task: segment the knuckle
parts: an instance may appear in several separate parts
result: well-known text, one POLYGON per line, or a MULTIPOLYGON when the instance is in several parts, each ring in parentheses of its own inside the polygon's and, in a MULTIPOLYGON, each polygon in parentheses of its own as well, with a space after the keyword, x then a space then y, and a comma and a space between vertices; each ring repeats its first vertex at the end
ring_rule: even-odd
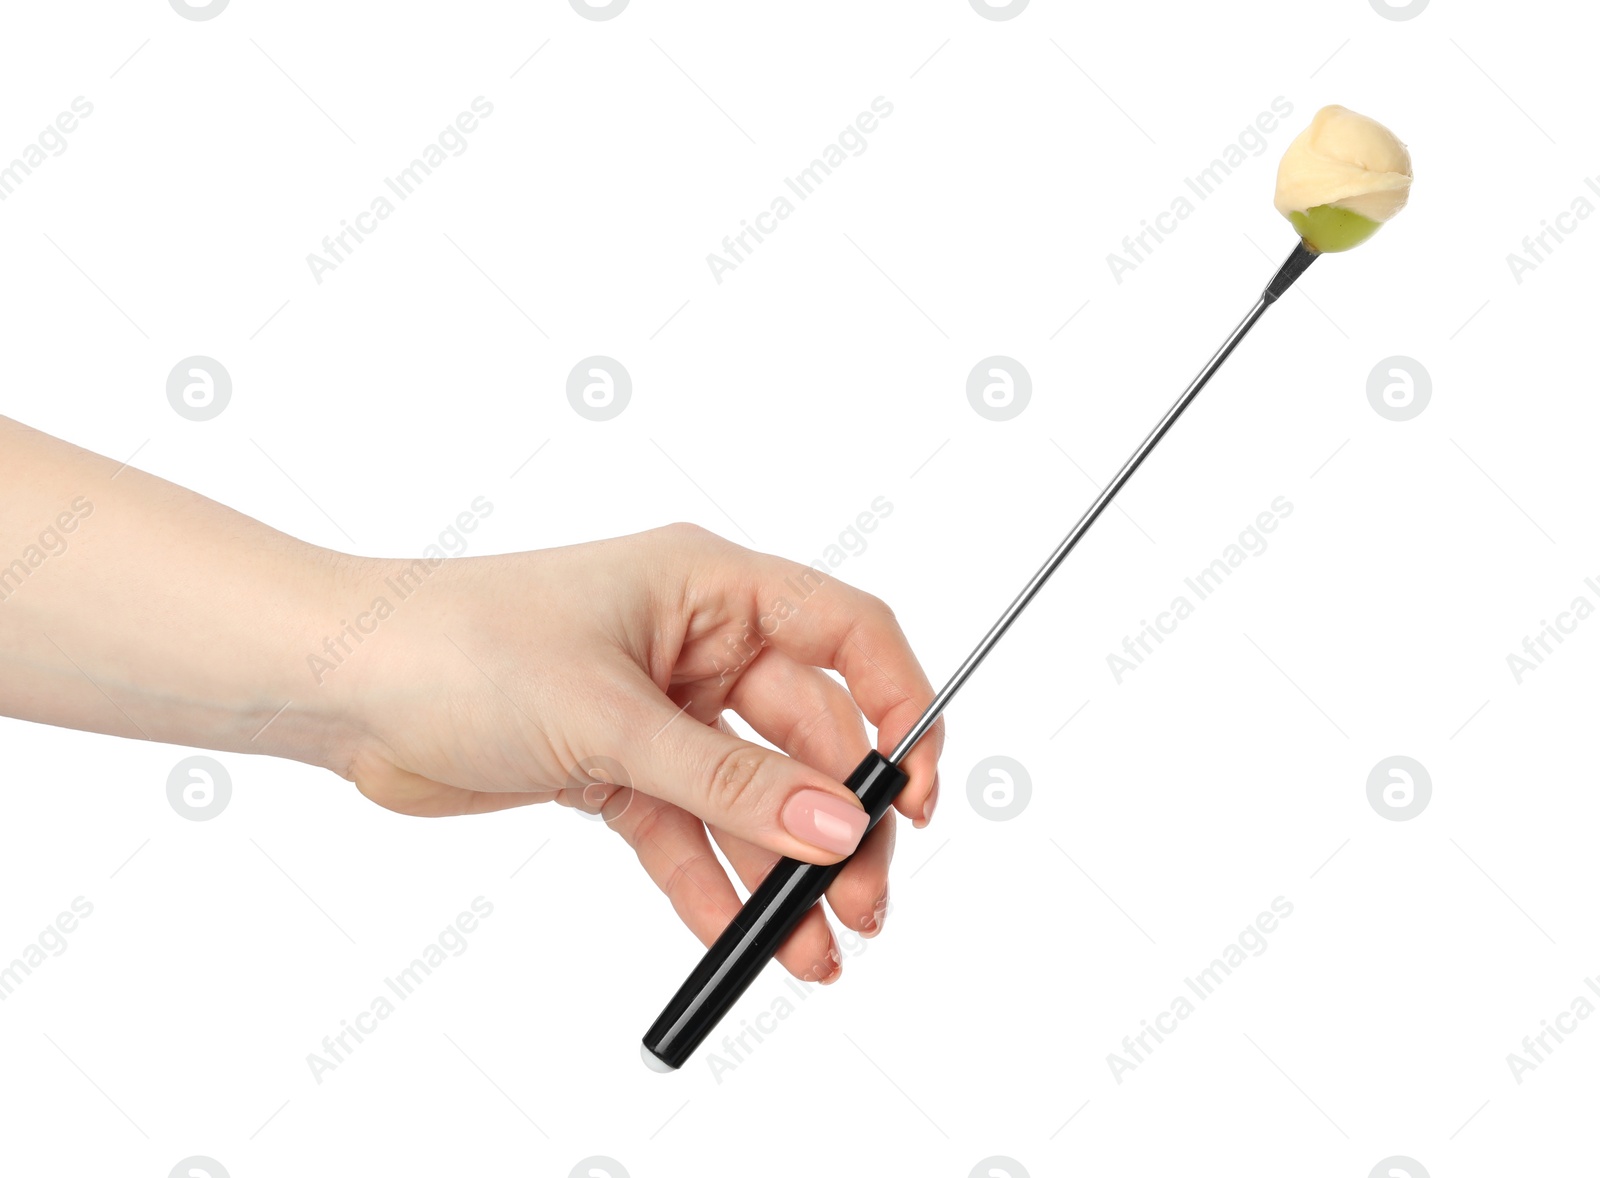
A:
POLYGON ((856 641, 864 639, 877 643, 887 637, 891 638, 899 634, 899 624, 891 607, 882 599, 864 591, 857 591, 858 595, 851 603, 851 610, 854 616, 850 627, 849 640, 856 641))
POLYGON ((695 523, 684 521, 679 521, 662 526, 656 530, 656 534, 673 546, 688 545, 703 546, 721 539, 715 533, 695 523))
POLYGON ((672 903, 675 909, 687 913, 693 911, 698 905, 710 903, 706 890, 693 877, 693 871, 711 858, 708 852, 698 851, 681 862, 675 862, 671 871, 661 885, 661 890, 672 903))
POLYGON ((625 840, 637 851, 642 847, 655 844, 655 837, 662 823, 670 812, 670 808, 663 803, 655 802, 630 825, 626 825, 616 828, 623 833, 625 840))
POLYGON ((707 787, 707 804, 715 813, 735 813, 752 804, 751 795, 767 755, 754 745, 740 744, 728 750, 720 756, 710 775, 707 787))
POLYGON ((619 786, 609 794, 596 812, 608 827, 615 829, 618 823, 626 816, 638 794, 633 788, 619 786))
POLYGON ((869 593, 865 593, 863 603, 866 611, 879 621, 891 624, 897 624, 896 616, 892 608, 884 599, 869 593))
POLYGON ((798 717, 791 728, 784 743, 784 747, 790 751, 804 749, 812 737, 825 730, 825 726, 833 719, 832 714, 826 702, 819 702, 814 708, 798 717))

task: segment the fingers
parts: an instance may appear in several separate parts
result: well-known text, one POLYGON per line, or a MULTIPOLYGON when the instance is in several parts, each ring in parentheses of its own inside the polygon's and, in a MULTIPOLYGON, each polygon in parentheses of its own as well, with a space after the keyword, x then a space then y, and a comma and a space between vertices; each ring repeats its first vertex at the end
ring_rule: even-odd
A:
MULTIPOLYGON (((598 814, 630 845, 648 875, 664 893, 685 925, 707 948, 718 938, 742 904, 711 848, 705 826, 698 818, 664 801, 625 787, 609 787, 606 792, 562 790, 560 804, 598 814)), ((838 978, 842 957, 819 905, 806 914, 776 956, 785 969, 802 980, 828 984, 838 978)), ((726 835, 718 838, 747 887, 752 890, 776 859, 769 852, 726 835)))
MULTIPOLYGON (((835 776, 846 777, 868 748, 862 720, 849 694, 822 671, 800 664, 779 650, 767 649, 728 693, 727 704, 750 723, 757 733, 792 756, 835 776)), ((827 892, 828 904, 843 925, 867 937, 881 930, 888 900, 888 869, 895 841, 895 818, 891 812, 872 830, 827 892)), ((724 838, 717 840, 743 879, 745 871, 724 838)), ((758 878, 770 867, 769 859, 758 862, 758 878)))
MULTIPOLYGON (((711 848, 706 827, 699 819, 676 806, 629 787, 597 782, 593 787, 563 789, 556 797, 561 805, 598 815, 630 845, 646 872, 667 897, 684 925, 707 947, 716 941, 742 904, 711 848)), ((778 954, 779 962, 801 980, 827 984, 837 979, 841 957, 821 908, 816 906, 801 921, 778 954)), ((776 857, 754 845, 724 836, 742 857, 735 865, 747 887, 753 889, 776 857)))
MULTIPOLYGON (((874 937, 882 930, 888 906, 887 864, 893 852, 895 817, 890 813, 872 830, 827 893, 829 905, 842 924, 863 937, 874 937)), ((843 954, 820 904, 812 907, 779 949, 776 958, 785 969, 800 980, 830 984, 838 979, 843 969, 843 954)), ((777 860, 771 853, 715 829, 711 833, 747 890, 754 891, 777 860)))
POLYGON ((726 696, 726 705, 745 719, 758 734, 791 756, 842 782, 870 749, 861 714, 848 692, 819 669, 802 664, 779 649, 766 649, 736 680, 726 696))
POLYGON ((867 828, 867 815, 856 798, 840 782, 799 761, 689 718, 632 664, 617 667, 612 672, 633 682, 611 702, 611 714, 601 718, 609 743, 620 741, 620 756, 636 786, 699 817, 703 821, 774 853, 820 864, 836 863, 856 848, 867 828))
MULTIPOLYGON (((829 984, 837 979, 842 965, 842 956, 822 907, 819 903, 809 910, 779 948, 775 958, 790 973, 801 980, 829 984)), ((754 891, 778 859, 772 853, 725 832, 714 829, 710 832, 748 891, 754 891)))
POLYGON ((873 937, 882 931, 889 904, 889 887, 888 868, 894 852, 897 821, 893 812, 886 814, 870 832, 858 850, 826 892, 829 905, 842 925, 865 937, 873 937))
POLYGON ((633 790, 624 789, 610 795, 599 811, 610 827, 619 833, 634 851, 641 865, 671 903, 675 913, 703 944, 710 947, 742 905, 710 844, 705 827, 698 818, 667 802, 633 790))
MULTIPOLYGON (((755 581, 752 590, 762 618, 761 630, 770 645, 806 664, 836 669, 844 676, 851 695, 878 733, 878 750, 888 755, 933 700, 933 689, 892 612, 883 601, 804 565, 752 553, 755 581)), ((911 752, 902 765, 911 779, 896 801, 896 809, 922 826, 930 816, 937 761, 943 742, 942 720, 911 752)))
MULTIPOLYGON (((680 918, 707 947, 714 942, 742 904, 712 852, 702 820, 666 801, 626 786, 596 781, 590 786, 560 790, 556 799, 560 804, 601 816, 634 850, 642 866, 669 899, 680 918)), ((776 956, 784 968, 800 979, 828 984, 838 977, 841 956, 820 906, 815 906, 799 923, 776 956)), ((778 856, 730 835, 718 834, 718 841, 748 889, 753 890, 778 856)))

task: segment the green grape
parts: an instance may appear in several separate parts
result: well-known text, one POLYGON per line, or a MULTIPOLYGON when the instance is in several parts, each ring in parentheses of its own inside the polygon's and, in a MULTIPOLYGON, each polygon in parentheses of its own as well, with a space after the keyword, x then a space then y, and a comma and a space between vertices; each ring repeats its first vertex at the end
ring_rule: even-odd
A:
POLYGON ((1289 213, 1291 223, 1310 247, 1320 252, 1340 252, 1348 250, 1364 242, 1380 228, 1380 223, 1355 212, 1333 205, 1319 205, 1303 212, 1297 211, 1289 213))

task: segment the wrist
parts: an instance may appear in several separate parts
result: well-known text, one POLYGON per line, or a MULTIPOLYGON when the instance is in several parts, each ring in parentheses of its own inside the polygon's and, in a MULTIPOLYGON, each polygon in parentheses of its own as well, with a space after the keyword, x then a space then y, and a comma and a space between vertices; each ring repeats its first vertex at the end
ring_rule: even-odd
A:
POLYGON ((460 607, 447 585, 457 582, 458 562, 443 557, 393 558, 358 557, 316 550, 324 568, 314 580, 319 586, 299 623, 291 693, 302 705, 304 724, 295 735, 297 751, 280 754, 323 765, 348 778, 359 760, 396 761, 393 749, 405 744, 419 711, 418 687, 432 695, 446 691, 452 668, 475 689, 471 664, 439 666, 440 652, 447 652, 452 619, 461 624, 460 607))
POLYGON ((292 562, 295 570, 281 583, 286 610, 281 638, 274 642, 269 671, 262 679, 270 688, 254 692, 245 705, 249 717, 267 726, 253 743, 268 745, 250 749, 321 766, 348 778, 356 761, 378 744, 371 713, 368 665, 376 661, 378 630, 393 611, 380 604, 383 595, 379 590, 390 562, 305 546, 292 562))

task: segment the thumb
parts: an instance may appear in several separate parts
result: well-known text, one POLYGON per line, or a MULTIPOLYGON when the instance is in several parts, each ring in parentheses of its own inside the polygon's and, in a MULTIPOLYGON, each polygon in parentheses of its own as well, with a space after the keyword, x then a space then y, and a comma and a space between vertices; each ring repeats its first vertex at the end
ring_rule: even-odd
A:
POLYGON ((688 810, 710 826, 781 855, 819 864, 834 864, 854 851, 867 831, 869 817, 857 798, 840 783, 792 758, 712 727, 683 713, 651 683, 631 695, 621 727, 630 735, 621 743, 634 788, 688 810))

